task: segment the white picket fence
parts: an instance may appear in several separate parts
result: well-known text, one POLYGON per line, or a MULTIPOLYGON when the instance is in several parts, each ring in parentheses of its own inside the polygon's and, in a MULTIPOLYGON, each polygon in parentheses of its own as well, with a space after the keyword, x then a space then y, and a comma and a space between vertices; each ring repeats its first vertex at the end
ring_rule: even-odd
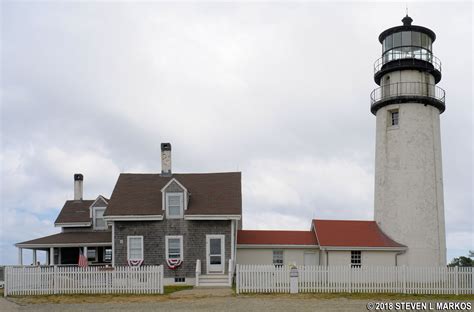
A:
POLYGON ((276 267, 273 265, 242 265, 236 264, 236 289, 237 293, 290 293, 290 267, 286 266, 276 267))
MULTIPOLYGON (((370 267, 352 268, 348 266, 298 266, 298 292, 352 292, 381 293, 385 292, 394 293, 421 294, 474 294, 474 273, 473 268, 443 267, 407 267, 403 266, 393 267, 370 267)), ((237 265, 236 274, 236 281, 237 293, 265 293, 290 292, 290 267, 275 267, 271 265, 237 265)))
POLYGON ((88 267, 84 268, 76 267, 67 267, 49 266, 45 267, 33 266, 9 266, 5 267, 5 283, 4 296, 13 295, 36 295, 59 294, 107 294, 118 293, 141 294, 161 294, 164 292, 163 285, 163 265, 159 266, 147 266, 135 267, 121 266, 112 268, 96 267, 88 267))

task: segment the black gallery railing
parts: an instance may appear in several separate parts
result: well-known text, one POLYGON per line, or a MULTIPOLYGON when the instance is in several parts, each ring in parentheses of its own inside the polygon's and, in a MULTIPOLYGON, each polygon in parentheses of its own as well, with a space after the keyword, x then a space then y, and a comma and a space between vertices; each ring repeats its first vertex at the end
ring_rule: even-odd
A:
POLYGON ((398 97, 402 97, 425 98, 431 99, 441 103, 444 105, 445 101, 445 91, 441 88, 433 84, 424 83, 420 82, 398 82, 400 83, 395 83, 384 85, 380 87, 373 90, 370 96, 371 102, 371 106, 380 102, 395 99, 398 97))
POLYGON ((395 61, 401 61, 410 60, 415 61, 419 60, 428 62, 432 64, 434 69, 441 72, 441 61, 431 53, 427 53, 427 51, 422 50, 420 51, 389 51, 380 58, 375 61, 374 66, 374 73, 379 72, 382 68, 382 66, 390 62, 395 61))

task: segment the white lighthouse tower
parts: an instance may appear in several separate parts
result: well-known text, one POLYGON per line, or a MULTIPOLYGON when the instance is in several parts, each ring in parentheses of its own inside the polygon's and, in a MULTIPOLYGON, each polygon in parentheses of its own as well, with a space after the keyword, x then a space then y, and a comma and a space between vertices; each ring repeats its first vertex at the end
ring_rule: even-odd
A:
POLYGON ((436 85, 441 79, 441 63, 433 54, 432 45, 436 38, 435 32, 425 27, 412 25, 412 20, 408 15, 402 19, 403 25, 390 28, 380 33, 379 40, 382 45, 382 57, 376 61, 374 79, 380 87, 371 92, 371 111, 376 117, 375 195, 374 208, 374 218, 384 232, 392 238, 408 247, 406 253, 398 256, 398 265, 424 265, 431 266, 446 265, 446 250, 440 128, 440 115, 445 109, 445 91, 436 85))

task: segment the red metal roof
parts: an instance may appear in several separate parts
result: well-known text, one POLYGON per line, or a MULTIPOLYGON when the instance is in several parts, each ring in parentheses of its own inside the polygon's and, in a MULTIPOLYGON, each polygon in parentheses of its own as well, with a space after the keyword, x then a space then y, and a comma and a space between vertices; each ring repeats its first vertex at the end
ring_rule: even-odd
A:
POLYGON ((314 232, 310 231, 290 231, 268 230, 239 230, 237 236, 237 244, 264 245, 317 245, 317 241, 314 232))
POLYGON ((375 221, 363 221, 341 220, 313 220, 313 225, 315 229, 317 238, 320 246, 355 247, 407 247, 393 240, 384 233, 382 231, 378 226, 375 221))

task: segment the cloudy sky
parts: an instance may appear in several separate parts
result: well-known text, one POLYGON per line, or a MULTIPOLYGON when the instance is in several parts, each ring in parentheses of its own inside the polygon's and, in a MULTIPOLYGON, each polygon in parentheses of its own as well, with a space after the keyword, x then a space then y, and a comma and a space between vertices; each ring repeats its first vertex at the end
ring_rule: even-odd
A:
MULTIPOLYGON (((14 243, 58 232, 53 223, 65 200, 73 198, 73 173, 83 172, 85 197, 91 199, 100 194, 109 197, 120 172, 160 172, 159 143, 172 142, 173 171, 178 172, 242 171, 244 229, 309 229, 311 218, 373 219, 375 119, 369 110, 369 94, 376 86, 373 80, 373 64, 382 51, 377 37, 383 29, 400 24, 405 12, 405 2, 380 4, 369 3, 289 2, 182 3, 66 2, 34 2, 2 1, 1 7, 1 192, 0 264, 16 263, 17 255, 14 243)), ((447 110, 441 117, 448 258, 465 254, 474 247, 473 204, 473 8, 471 3, 441 3, 409 2, 409 12, 415 23, 426 26, 438 33, 433 52, 443 61, 443 79, 439 85, 447 91, 447 110)))

